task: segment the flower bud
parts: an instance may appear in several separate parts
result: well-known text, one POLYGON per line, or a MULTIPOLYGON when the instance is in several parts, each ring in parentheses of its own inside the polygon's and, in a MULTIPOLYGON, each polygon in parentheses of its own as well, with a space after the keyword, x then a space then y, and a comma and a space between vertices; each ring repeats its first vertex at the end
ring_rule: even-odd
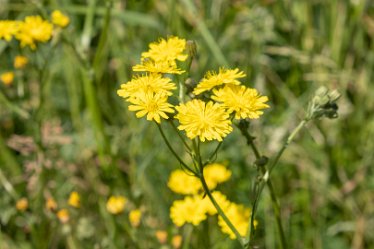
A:
POLYGON ((195 57, 197 54, 197 48, 196 43, 192 40, 188 40, 186 43, 186 50, 188 54, 191 59, 195 57))

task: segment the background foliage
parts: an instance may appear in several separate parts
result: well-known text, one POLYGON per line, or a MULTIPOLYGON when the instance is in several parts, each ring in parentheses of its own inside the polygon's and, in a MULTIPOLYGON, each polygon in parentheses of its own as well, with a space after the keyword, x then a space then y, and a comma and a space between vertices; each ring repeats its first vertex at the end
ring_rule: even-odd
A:
MULTIPOLYGON (((197 82, 206 70, 217 70, 220 66, 238 67, 247 73, 246 85, 255 87, 270 98, 271 107, 260 120, 253 122, 251 129, 263 154, 271 156, 279 149, 284 138, 303 116, 307 101, 316 88, 322 85, 339 90, 343 95, 339 102, 339 119, 310 123, 286 152, 272 175, 282 210, 282 216, 290 248, 374 248, 374 174, 373 169, 374 153, 374 4, 371 0, 289 1, 168 0, 162 1, 45 0, 41 1, 0 0, 0 19, 21 19, 28 15, 40 14, 46 17, 53 9, 59 9, 70 16, 71 22, 64 34, 69 42, 58 42, 53 49, 50 45, 41 45, 36 52, 0 41, 0 73, 11 70, 14 57, 20 53, 30 58, 31 64, 16 75, 15 83, 10 86, 1 85, 0 114, 0 248, 159 248, 160 244, 154 234, 156 230, 167 230, 170 239, 163 247, 169 247, 173 235, 182 234, 185 248, 235 248, 237 244, 224 236, 211 221, 196 228, 186 227, 178 229, 172 225, 169 216, 171 202, 180 197, 172 193, 166 185, 170 171, 179 167, 168 151, 154 125, 143 120, 136 119, 116 93, 119 85, 130 79, 131 66, 139 62, 141 52, 147 49, 149 43, 163 37, 174 35, 195 41, 198 47, 198 57, 192 65, 192 74, 197 82), (45 197, 53 196, 61 207, 65 207, 69 195, 72 190, 79 192, 81 197, 81 208, 72 210, 69 224, 61 224, 55 216, 44 209, 45 197), (114 217, 105 210, 106 199, 112 194, 122 194, 131 200, 127 212, 114 217), (131 228, 126 213, 134 207, 140 207, 144 212, 141 227, 131 228), (15 202, 22 197, 29 199, 30 207, 24 212, 16 211, 15 202), (84 61, 79 61, 75 51, 79 52, 84 61), (42 128, 38 138, 35 134, 38 127, 42 128), (110 20, 104 18, 110 8, 110 20), (24 95, 20 95, 20 86, 24 86, 24 95)), ((251 206, 251 188, 256 175, 255 168, 250 166, 255 157, 248 152, 244 139, 237 132, 230 135, 224 143, 217 161, 226 161, 233 172, 232 180, 222 185, 221 189, 231 200, 251 206)), ((257 218, 259 223, 256 239, 260 248, 277 248, 278 237, 269 197, 266 192, 261 201, 257 218)))

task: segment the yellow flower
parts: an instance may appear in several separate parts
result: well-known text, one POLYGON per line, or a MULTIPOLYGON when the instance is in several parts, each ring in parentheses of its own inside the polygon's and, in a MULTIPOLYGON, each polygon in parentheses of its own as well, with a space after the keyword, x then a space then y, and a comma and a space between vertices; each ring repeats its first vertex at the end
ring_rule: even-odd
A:
MULTIPOLYGON (((227 217, 238 231, 241 236, 243 237, 247 234, 249 226, 249 221, 248 223, 251 213, 251 212, 250 208, 246 208, 242 205, 234 204, 236 203, 231 203, 224 211, 227 217)), ((222 232, 228 234, 231 239, 235 239, 236 237, 235 235, 228 226, 221 216, 218 219, 218 224, 221 228, 222 232)), ((254 221, 255 225, 257 225, 257 221, 254 221)))
POLYGON ((145 92, 156 93, 163 93, 168 96, 172 95, 172 90, 176 89, 176 85, 168 78, 165 78, 158 74, 150 74, 137 77, 126 83, 121 85, 121 88, 117 92, 118 95, 124 98, 134 97, 140 94, 145 92))
POLYGON ((28 207, 28 200, 26 198, 23 198, 19 199, 16 203, 16 209, 22 212, 26 210, 28 207))
POLYGON ((109 212, 113 214, 117 214, 122 213, 125 207, 125 203, 126 205, 127 200, 125 197, 121 196, 111 196, 108 200, 106 204, 106 207, 109 212))
MULTIPOLYGON (((178 169, 173 171, 170 175, 167 186, 174 192, 180 194, 187 195, 192 194, 197 194, 203 190, 202 184, 198 178, 192 175, 191 175, 180 169, 178 169)), ((216 188, 217 184, 227 181, 231 176, 231 171, 227 170, 225 166, 217 163, 213 163, 205 166, 204 169, 204 173, 205 179, 209 188, 212 189, 216 188)))
POLYGON ((174 60, 184 61, 187 59, 188 55, 184 53, 184 51, 186 47, 186 41, 187 40, 176 37, 170 37, 166 40, 162 38, 157 42, 152 43, 149 45, 149 49, 147 52, 143 52, 142 55, 143 58, 150 58, 155 61, 176 61, 174 60))
POLYGON ((206 213, 206 209, 201 197, 196 195, 197 196, 188 196, 182 200, 178 200, 174 201, 170 209, 170 217, 175 225, 179 227, 183 226, 186 223, 191 223, 195 226, 199 225, 201 221, 205 220, 207 218, 206 213))
MULTIPOLYGON (((225 195, 218 191, 213 191, 215 192, 212 192, 213 197, 221 208, 223 209, 221 210, 226 210, 229 206, 231 204, 230 202, 225 195)), ((202 204, 205 210, 209 215, 213 215, 217 214, 217 210, 213 204, 208 196, 205 196, 204 200, 203 198, 202 200, 202 204)))
POLYGON ((235 119, 243 119, 247 118, 254 119, 259 118, 259 116, 263 114, 262 109, 269 108, 268 104, 264 104, 269 100, 266 96, 260 96, 257 90, 252 88, 246 88, 245 86, 227 85, 220 89, 214 89, 212 99, 218 102, 222 102, 223 105, 227 108, 229 113, 235 112, 235 119))
POLYGON ((168 96, 163 93, 140 93, 135 97, 127 99, 133 105, 129 105, 128 109, 131 111, 135 111, 138 119, 146 115, 147 115, 147 120, 151 121, 154 120, 158 123, 162 122, 161 121, 161 117, 165 119, 169 118, 166 113, 174 113, 174 109, 172 109, 173 106, 167 102, 168 96))
POLYGON ((68 222, 70 218, 69 211, 66 209, 62 209, 58 211, 56 215, 57 215, 57 216, 60 221, 60 222, 65 223, 67 223, 68 222))
POLYGON ((75 191, 72 191, 70 195, 68 200, 68 204, 73 207, 78 208, 80 207, 80 198, 79 194, 75 191))
POLYGON ((12 38, 18 31, 19 26, 19 22, 18 21, 6 20, 0 20, 0 40, 3 39, 9 42, 12 38))
POLYGON ((196 96, 206 91, 208 91, 212 89, 217 86, 224 84, 229 84, 240 85, 240 81, 236 80, 239 78, 242 78, 246 76, 246 74, 238 69, 239 68, 233 69, 228 69, 220 68, 218 73, 217 73, 213 71, 208 72, 205 76, 199 83, 196 87, 193 92, 196 96))
POLYGON ((60 26, 61 28, 65 28, 70 22, 70 20, 68 16, 64 15, 61 11, 57 10, 54 10, 51 15, 53 25, 60 26))
POLYGON ((35 42, 47 42, 51 38, 52 34, 53 28, 52 24, 47 21, 42 19, 42 17, 38 16, 29 16, 25 18, 24 22, 21 22, 19 26, 19 30, 17 34, 16 33, 16 37, 21 43, 21 47, 29 46, 33 50, 37 48, 35 42))
POLYGON ((164 230, 157 230, 155 234, 156 237, 160 244, 165 244, 167 241, 167 237, 168 235, 166 231, 164 230))
POLYGON ((130 223, 132 226, 133 227, 138 227, 140 223, 142 215, 142 214, 141 210, 137 209, 133 209, 135 210, 130 211, 129 216, 130 223))
POLYGON ((185 72, 184 70, 179 69, 174 61, 160 60, 157 61, 148 58, 142 59, 142 63, 132 67, 133 71, 144 72, 156 73, 163 74, 181 74, 185 72))
POLYGON ((217 185, 218 184, 227 181, 231 176, 231 171, 227 169, 224 165, 216 163, 211 164, 207 165, 204 168, 204 176, 209 189, 215 189, 217 185))
POLYGON ((24 68, 27 64, 28 62, 28 58, 24 56, 19 55, 15 57, 14 62, 13 64, 16 69, 20 69, 24 68))
POLYGON ((182 243, 182 236, 180 235, 174 235, 171 242, 172 246, 177 249, 181 247, 182 243))
POLYGON ((229 119, 229 115, 223 107, 222 105, 215 103, 211 102, 206 103, 201 100, 195 99, 175 107, 179 113, 174 117, 179 120, 180 124, 178 128, 180 130, 185 130, 187 135, 191 139, 193 139, 198 136, 203 143, 206 140, 212 140, 214 139, 220 141, 228 134, 233 130, 231 126, 231 120, 229 119))
POLYGON ((168 186, 173 192, 186 195, 191 194, 197 194, 202 188, 202 186, 199 179, 195 176, 189 175, 184 171, 180 169, 176 170, 174 170, 170 175, 168 182, 168 186))
POLYGON ((0 76, 0 80, 6 85, 9 85, 13 83, 14 79, 14 73, 12 72, 4 72, 6 73, 2 73, 0 76))
POLYGON ((57 209, 57 204, 55 200, 51 197, 49 197, 49 199, 48 197, 45 205, 47 210, 53 211, 57 209))

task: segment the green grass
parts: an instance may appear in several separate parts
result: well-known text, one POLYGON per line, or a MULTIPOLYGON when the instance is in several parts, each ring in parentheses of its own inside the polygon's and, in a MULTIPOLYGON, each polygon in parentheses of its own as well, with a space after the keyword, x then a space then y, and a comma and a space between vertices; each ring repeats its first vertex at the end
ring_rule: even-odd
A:
MULTIPOLYGON (((187 226, 180 228, 173 226, 169 217, 169 208, 172 202, 180 197, 170 191, 166 184, 170 172, 180 167, 167 149, 155 125, 135 117, 115 92, 121 84, 131 79, 131 66, 139 62, 141 52, 147 49, 149 43, 170 34, 196 41, 199 55, 192 65, 191 75, 197 82, 207 70, 216 70, 221 66, 238 67, 246 72, 245 84, 259 89, 262 94, 269 96, 271 108, 257 121, 251 123, 251 131, 256 137, 256 143, 263 154, 270 157, 274 156, 288 134, 304 116, 308 100, 319 86, 338 89, 342 96, 339 102, 339 119, 310 122, 286 151, 271 176, 281 208, 281 215, 289 248, 374 248, 374 171, 374 5, 370 0, 344 1, 246 1, 208 0, 122 1, 68 0, 22 1, 4 1, 0 6, 0 19, 21 19, 25 16, 35 14, 46 15, 58 7, 70 16, 71 23, 63 35, 70 43, 59 41, 52 50, 49 44, 40 46, 36 52, 20 48, 14 40, 10 45, 0 40, 0 73, 11 70, 14 56, 21 53, 29 57, 32 63, 16 77, 16 82, 11 86, 0 85, 0 248, 161 248, 154 235, 156 230, 168 230, 169 238, 166 248, 170 248, 171 235, 182 234, 184 239, 183 248, 239 248, 236 242, 221 233, 214 218, 197 227, 187 226), (105 203, 111 194, 123 194, 131 200, 132 207, 140 207, 145 211, 141 227, 133 229, 128 222, 127 213, 115 217, 106 212, 105 203), (45 198, 52 195, 61 207, 66 207, 69 193, 75 189, 81 196, 82 208, 72 211, 70 223, 63 225, 43 207, 45 198), (31 205, 23 214, 14 208, 19 197, 27 197, 31 205), (9 146, 16 136, 21 136, 19 146, 9 146), (26 94, 19 95, 21 86, 26 94), (42 127, 43 134, 37 132, 42 127)), ((251 166, 255 159, 246 146, 244 140, 236 130, 224 142, 217 161, 228 161, 233 179, 219 187, 231 200, 251 207, 254 195, 251 191, 256 175, 256 168, 251 166)), ((279 237, 269 193, 266 189, 261 199, 256 219, 260 221, 254 241, 261 248, 280 248, 279 237)))

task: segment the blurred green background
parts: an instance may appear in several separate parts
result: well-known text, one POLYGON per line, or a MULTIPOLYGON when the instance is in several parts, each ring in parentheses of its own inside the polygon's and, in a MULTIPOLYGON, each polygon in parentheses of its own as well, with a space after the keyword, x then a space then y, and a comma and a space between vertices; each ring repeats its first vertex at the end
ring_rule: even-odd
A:
MULTIPOLYGON (((237 248, 236 242, 228 239, 213 225, 207 230, 206 225, 176 229, 169 219, 169 208, 173 200, 180 198, 169 190, 166 185, 170 171, 179 168, 178 162, 170 154, 153 124, 135 117, 116 93, 120 85, 131 79, 131 67, 140 61, 141 52, 147 50, 150 42, 172 35, 196 41, 198 54, 192 65, 191 75, 197 81, 209 70, 216 70, 220 67, 240 68, 248 75, 243 82, 269 96, 271 108, 250 128, 262 153, 271 158, 281 146, 285 137, 304 116, 308 100, 320 85, 341 91, 338 119, 311 122, 284 154, 272 177, 280 203, 282 218, 290 248, 374 248, 374 33, 374 2, 369 0, 252 1, 234 0, 131 0, 127 1, 81 0, 27 0, 0 0, 0 19, 22 20, 25 16, 39 14, 47 18, 52 9, 60 9, 70 17, 71 23, 63 33, 68 41, 42 45, 35 52, 20 48, 15 41, 10 44, 0 41, 0 72, 11 71, 14 57, 19 54, 27 56, 31 61, 27 68, 17 74, 13 86, 1 85, 0 116, 0 248, 162 248, 173 248, 169 242, 161 246, 153 234, 157 230, 167 230, 169 236, 183 234, 185 248, 237 248), (126 215, 112 216, 105 211, 105 201, 112 194, 122 194, 131 200, 131 205, 145 210, 142 225, 135 229, 129 227, 126 215), (72 190, 81 193, 81 209, 72 210, 70 223, 63 225, 43 207, 45 198, 52 195, 61 207, 67 206, 66 202, 72 190), (27 197, 30 207, 24 212, 17 211, 15 204, 20 197, 27 197), (211 241, 202 243, 208 236, 211 241)), ((256 170, 252 165, 254 159, 239 132, 235 131, 225 141, 216 161, 227 162, 233 173, 232 179, 219 188, 231 200, 251 207, 251 187, 255 180, 256 170)), ((266 190, 260 202, 257 218, 259 224, 255 239, 259 248, 279 248, 278 234, 269 196, 266 190)), ((176 140, 174 146, 181 149, 176 140)))

